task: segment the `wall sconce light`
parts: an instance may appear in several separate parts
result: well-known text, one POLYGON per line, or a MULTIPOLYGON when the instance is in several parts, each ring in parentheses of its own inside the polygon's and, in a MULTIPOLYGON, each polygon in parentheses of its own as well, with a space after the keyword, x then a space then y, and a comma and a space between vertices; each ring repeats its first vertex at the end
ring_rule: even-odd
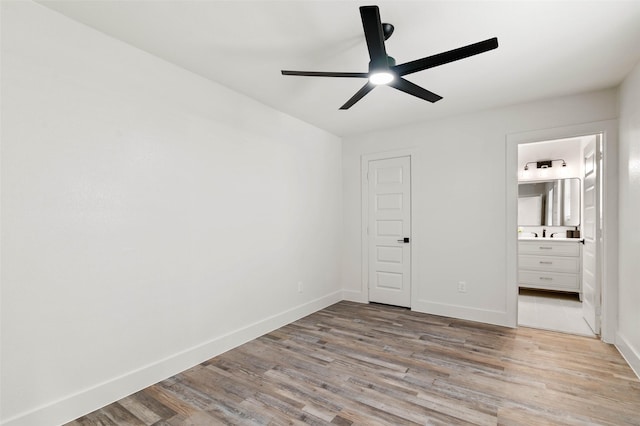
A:
POLYGON ((554 161, 562 161, 562 167, 566 167, 566 161, 562 159, 554 159, 556 160, 551 160, 537 161, 527 162, 524 167, 524 171, 529 170, 529 164, 536 164, 536 168, 540 169, 551 168, 554 161))

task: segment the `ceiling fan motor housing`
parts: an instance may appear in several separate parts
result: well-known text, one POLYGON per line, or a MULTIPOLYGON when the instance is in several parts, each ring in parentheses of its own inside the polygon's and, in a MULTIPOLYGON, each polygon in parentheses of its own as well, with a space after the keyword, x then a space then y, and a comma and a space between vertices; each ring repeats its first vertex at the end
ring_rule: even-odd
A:
MULTIPOLYGON (((396 65, 396 61, 395 58, 392 57, 387 55, 387 62, 388 68, 391 68, 395 66, 396 65)), ((370 62, 369 63, 369 72, 380 71, 379 69, 376 69, 372 67, 372 63, 374 61, 372 61, 370 62)))

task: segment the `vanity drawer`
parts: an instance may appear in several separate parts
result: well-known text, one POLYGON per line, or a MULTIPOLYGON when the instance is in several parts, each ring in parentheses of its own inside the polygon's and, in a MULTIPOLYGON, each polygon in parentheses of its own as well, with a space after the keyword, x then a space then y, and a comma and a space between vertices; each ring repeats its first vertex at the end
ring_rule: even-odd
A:
POLYGON ((579 273, 580 261, 579 257, 560 256, 541 256, 519 255, 519 268, 525 270, 530 270, 554 272, 579 273))
POLYGON ((529 241, 519 241, 519 254, 527 254, 547 256, 573 256, 578 257, 580 253, 580 248, 577 242, 569 242, 529 241))
POLYGON ((568 274, 548 272, 520 271, 519 274, 519 283, 521 287, 527 287, 547 289, 552 289, 566 291, 579 291, 580 289, 578 274, 568 274))

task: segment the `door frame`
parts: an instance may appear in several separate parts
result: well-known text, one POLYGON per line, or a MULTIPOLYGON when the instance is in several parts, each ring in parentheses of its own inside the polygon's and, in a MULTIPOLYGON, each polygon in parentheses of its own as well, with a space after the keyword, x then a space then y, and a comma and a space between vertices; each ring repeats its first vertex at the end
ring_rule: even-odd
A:
POLYGON ((412 307, 417 299, 417 287, 415 284, 417 278, 415 265, 417 241, 415 235, 417 235, 416 228, 416 221, 414 221, 415 198, 417 182, 415 178, 415 170, 417 155, 417 150, 414 148, 409 148, 398 150, 386 151, 361 155, 361 278, 361 290, 364 302, 370 302, 369 293, 369 236, 367 231, 369 215, 369 185, 367 175, 369 162, 372 161, 389 159, 401 157, 409 157, 410 167, 410 177, 411 181, 410 190, 411 203, 410 212, 411 232, 410 239, 411 243, 410 270, 410 279, 411 295, 410 306, 412 307))
POLYGON ((602 267, 601 280, 601 339, 605 342, 613 344, 617 330, 618 296, 617 243, 618 219, 617 215, 618 197, 618 120, 607 120, 596 122, 510 134, 506 135, 506 235, 507 272, 507 309, 510 320, 517 324, 518 287, 517 282, 517 213, 518 169, 517 157, 519 144, 529 143, 599 134, 603 135, 602 143, 603 147, 603 216, 604 214, 601 262, 602 267))

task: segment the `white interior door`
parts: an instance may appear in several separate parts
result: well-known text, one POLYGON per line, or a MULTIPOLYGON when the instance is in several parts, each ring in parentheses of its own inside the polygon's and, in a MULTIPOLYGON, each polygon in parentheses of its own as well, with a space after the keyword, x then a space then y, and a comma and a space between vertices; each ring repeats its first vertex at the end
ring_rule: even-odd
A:
POLYGON ((595 334, 600 334, 600 297, 601 291, 599 242, 601 230, 600 225, 600 184, 599 174, 601 174, 598 147, 599 138, 592 138, 583 149, 584 163, 583 196, 584 203, 583 232, 584 245, 583 249, 582 302, 583 316, 595 334))
POLYGON ((410 157, 403 157, 370 161, 368 165, 368 210, 368 217, 369 301, 407 307, 410 307, 411 295, 411 213, 410 157))

